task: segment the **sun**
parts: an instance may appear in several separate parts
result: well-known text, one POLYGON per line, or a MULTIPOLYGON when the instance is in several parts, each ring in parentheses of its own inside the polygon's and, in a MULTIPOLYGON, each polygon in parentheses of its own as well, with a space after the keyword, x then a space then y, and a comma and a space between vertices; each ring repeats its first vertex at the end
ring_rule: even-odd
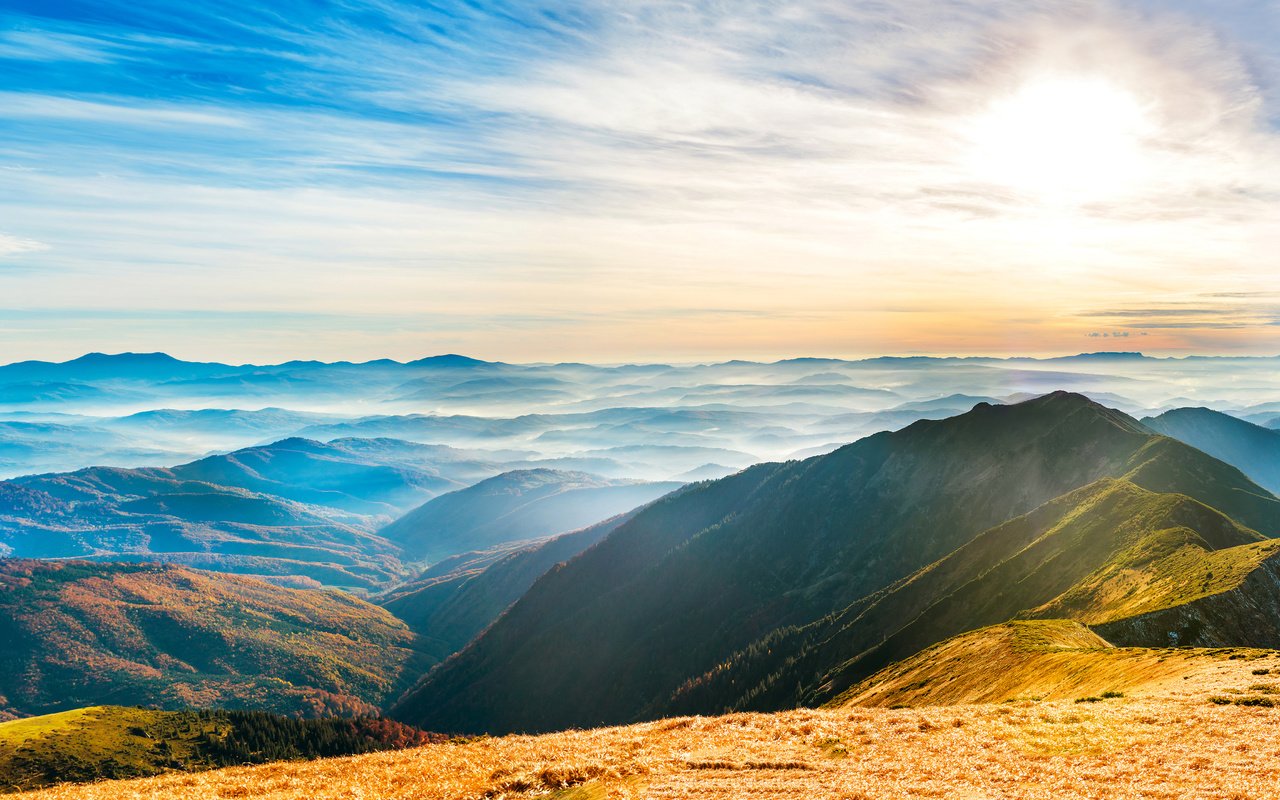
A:
POLYGON ((970 148, 969 166, 977 179, 1006 187, 1033 201, 1049 205, 1086 203, 1115 199, 1137 189, 1150 171, 1144 143, 1152 136, 1152 125, 1143 103, 1132 92, 1104 78, 1066 77, 1043 77, 1027 82, 1011 94, 995 98, 983 112, 967 120, 963 128, 970 148))

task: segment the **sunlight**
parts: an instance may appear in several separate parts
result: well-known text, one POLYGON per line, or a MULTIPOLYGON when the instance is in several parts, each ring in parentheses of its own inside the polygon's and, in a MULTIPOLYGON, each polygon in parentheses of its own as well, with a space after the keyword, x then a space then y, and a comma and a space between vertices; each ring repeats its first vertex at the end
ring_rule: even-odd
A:
POLYGON ((1044 204, 1074 204, 1113 199, 1139 187, 1148 173, 1143 140, 1152 133, 1152 125, 1139 99, 1122 87, 1100 78, 1052 77, 1030 81, 1012 94, 997 99, 964 127, 972 146, 969 166, 981 180, 1006 186, 1044 204))

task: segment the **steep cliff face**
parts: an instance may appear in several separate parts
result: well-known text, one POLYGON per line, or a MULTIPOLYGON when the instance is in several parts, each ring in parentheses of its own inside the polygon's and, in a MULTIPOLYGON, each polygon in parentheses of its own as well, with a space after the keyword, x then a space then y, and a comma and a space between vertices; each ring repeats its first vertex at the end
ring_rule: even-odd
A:
POLYGON ((1280 648, 1280 552, 1264 560, 1235 588, 1181 605, 1112 622, 1092 626, 1092 630, 1116 646, 1140 646, 1251 647, 1280 648))

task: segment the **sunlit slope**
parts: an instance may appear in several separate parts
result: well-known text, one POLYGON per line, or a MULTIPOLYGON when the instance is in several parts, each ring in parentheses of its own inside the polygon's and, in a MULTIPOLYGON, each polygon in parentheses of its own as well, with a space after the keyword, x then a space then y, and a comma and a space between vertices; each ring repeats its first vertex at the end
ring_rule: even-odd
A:
MULTIPOLYGON (((1194 680, 1198 687, 1225 669, 1224 661, 1248 651, 1194 648, 1161 649, 1145 648, 1117 648, 1080 623, 1066 620, 1011 622, 963 634, 926 649, 861 681, 830 702, 834 706, 856 705, 890 707, 998 703, 1013 699, 1069 700, 1122 693, 1126 696, 1158 694, 1184 680, 1194 680)), ((1271 657, 1271 651, 1256 651, 1247 655, 1271 657)))
MULTIPOLYGON (((1132 419, 1074 394, 1057 393, 1013 406, 979 405, 965 415, 870 437, 823 457, 755 467, 656 503, 579 557, 542 577, 518 603, 465 650, 433 673, 393 711, 407 721, 438 729, 473 731, 543 730, 617 722, 681 711, 703 713, 725 707, 785 664, 694 701, 677 703, 673 698, 685 684, 719 668, 735 653, 779 631, 799 628, 843 609, 861 609, 912 573, 964 546, 982 532, 1103 477, 1125 477, 1137 491, 1184 494, 1220 524, 1233 545, 1261 539, 1257 532, 1280 532, 1280 502, 1229 466, 1181 443, 1154 434, 1132 419)), ((1004 621, 1025 606, 998 604, 999 614, 977 625, 1004 621)), ((898 654, 899 658, 975 624, 967 623, 898 654)), ((1001 562, 1017 551, 1001 550, 985 557, 986 567, 1001 562)), ((801 649, 786 644, 772 650, 784 661, 801 649)), ((1035 597, 1038 606, 1070 587, 1035 597)), ((844 652, 832 667, 870 645, 844 652)), ((813 680, 812 669, 799 674, 801 682, 813 680)), ((922 598, 926 607, 946 594, 922 598)), ((772 707, 795 704, 792 696, 772 707)))
POLYGON ((1176 679, 1097 702, 1052 701, 903 709, 854 707, 662 720, 623 727, 453 741, 404 751, 59 788, 30 795, 33 800, 197 800, 222 797, 253 797, 265 800, 347 800, 354 797, 471 800, 482 797, 585 799, 786 798, 849 800, 856 798, 1025 798, 1067 800, 1125 797, 1269 798, 1280 794, 1280 764, 1270 755, 1280 748, 1279 710, 1258 705, 1215 704, 1210 697, 1257 703, 1270 699, 1275 677, 1253 673, 1280 669, 1275 652, 1241 650, 1207 654, 1188 680, 1176 679))
MULTIPOLYGON (((1252 585, 1253 575, 1273 572, 1280 541, 1264 538, 1204 504, 1183 495, 1154 493, 1123 479, 1102 479, 979 535, 959 549, 875 596, 807 626, 774 632, 680 689, 672 700, 672 708, 778 708, 823 703, 874 672, 955 634, 1020 617, 1068 617, 1090 624, 1121 621, 1167 610, 1182 620, 1195 619, 1201 601, 1227 604, 1219 618, 1233 614, 1252 623, 1249 630, 1226 620, 1190 631, 1183 622, 1181 644, 1280 646, 1280 615, 1263 619, 1251 609, 1273 607, 1280 594, 1274 587, 1252 585)), ((1130 636, 1125 643, 1158 646, 1168 644, 1168 629, 1154 636, 1130 636)))
POLYGON ((152 704, 168 707, 224 707, 261 709, 293 714, 374 713, 379 705, 395 696, 415 668, 414 634, 385 610, 341 592, 286 589, 257 580, 172 566, 11 560, 0 562, 0 704, 20 714, 37 714, 103 703, 152 704))
POLYGON ((0 792, 21 790, 59 783, 148 776, 176 770, 194 771, 247 763, 359 753, 424 744, 433 738, 421 731, 381 719, 354 719, 298 720, 257 712, 197 711, 160 711, 133 707, 99 706, 0 723, 0 792))

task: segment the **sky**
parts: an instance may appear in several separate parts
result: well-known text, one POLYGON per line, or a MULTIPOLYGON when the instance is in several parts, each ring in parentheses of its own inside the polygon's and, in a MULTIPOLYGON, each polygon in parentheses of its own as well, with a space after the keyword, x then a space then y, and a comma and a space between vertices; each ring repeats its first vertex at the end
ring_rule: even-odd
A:
POLYGON ((960 0, 734 0, 554 0, 526 2, 356 0, 0 0, 0 361, 134 350, 222 361, 402 358, 449 352, 510 361, 615 361, 902 354, 1049 355, 1106 349, 1171 354, 1280 354, 1280 2, 960 0))

